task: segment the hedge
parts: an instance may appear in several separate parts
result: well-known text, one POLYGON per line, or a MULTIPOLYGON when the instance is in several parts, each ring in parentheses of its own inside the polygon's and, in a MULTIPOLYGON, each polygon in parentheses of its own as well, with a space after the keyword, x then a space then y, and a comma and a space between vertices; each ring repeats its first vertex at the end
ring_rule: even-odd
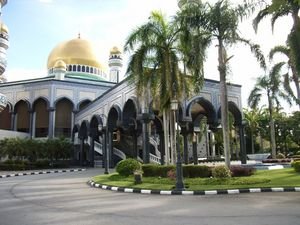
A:
MULTIPOLYGON (((154 164, 144 164, 143 166, 142 164, 143 175, 146 177, 156 177, 154 176, 161 177, 167 177, 170 170, 176 171, 176 169, 175 165, 167 165, 163 166, 154 164)), ((201 177, 206 178, 211 176, 211 170, 208 166, 202 165, 183 165, 183 176, 186 177, 192 178, 197 177, 201 177)))

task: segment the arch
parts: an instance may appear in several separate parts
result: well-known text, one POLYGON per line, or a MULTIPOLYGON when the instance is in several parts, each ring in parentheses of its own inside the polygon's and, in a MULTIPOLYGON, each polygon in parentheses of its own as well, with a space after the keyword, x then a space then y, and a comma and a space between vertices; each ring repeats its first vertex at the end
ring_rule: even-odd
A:
POLYGON ((107 125, 109 129, 110 131, 111 129, 111 131, 115 129, 120 125, 120 121, 122 121, 122 114, 121 110, 119 106, 115 104, 116 105, 113 105, 110 109, 108 114, 107 125))
POLYGON ((72 65, 69 65, 68 67, 68 71, 72 71, 72 65))
POLYGON ((89 73, 90 71, 90 67, 88 65, 86 68, 86 72, 89 73))
POLYGON ((46 137, 48 136, 49 118, 49 114, 48 110, 49 102, 48 102, 43 98, 39 98, 34 102, 33 106, 33 110, 35 114, 35 137, 46 137))
POLYGON ((73 65, 72 67, 72 71, 76 72, 76 65, 73 65))
POLYGON ((128 99, 124 105, 123 110, 123 125, 125 128, 129 128, 133 126, 136 130, 136 122, 135 122, 132 120, 136 120, 137 115, 138 111, 137 101, 135 99, 131 98, 129 99, 128 99), (132 126, 133 121, 134 123, 132 126))
POLYGON ((86 120, 84 120, 84 122, 83 120, 79 129, 79 138, 84 139, 88 138, 88 136, 90 129, 90 125, 88 121, 86 120))
POLYGON ((86 71, 86 67, 84 66, 82 66, 82 72, 85 72, 86 71))
POLYGON ((30 105, 28 101, 24 100, 21 100, 17 102, 14 109, 14 113, 16 114, 15 122, 16 120, 16 130, 20 132, 29 132, 30 122, 30 105))
POLYGON ((51 108, 50 107, 50 102, 47 98, 43 96, 41 96, 37 97, 34 101, 33 100, 32 107, 33 110, 37 101, 42 100, 46 102, 47 109, 51 108))
POLYGON ((90 125, 90 136, 94 137, 94 138, 98 136, 101 131, 99 131, 98 127, 99 125, 103 125, 104 124, 102 118, 101 119, 100 115, 96 114, 91 118, 90 125))
POLYGON ((77 72, 81 72, 81 66, 79 65, 77 65, 77 72))
MULTIPOLYGON (((242 113, 239 108, 236 104, 237 103, 231 102, 233 101, 228 101, 228 111, 233 115, 234 119, 234 125, 237 126, 241 125, 242 123, 242 113)), ((218 117, 220 120, 221 116, 221 106, 218 111, 218 117)))
POLYGON ((61 98, 55 102, 55 125, 54 136, 57 137, 62 136, 67 137, 71 137, 71 131, 73 112, 73 102, 71 101, 67 98, 61 98))
POLYGON ((214 107, 211 102, 204 98, 200 96, 197 96, 191 100, 188 104, 187 108, 186 109, 186 114, 194 120, 194 119, 200 112, 196 113, 193 113, 196 115, 191 115, 193 114, 192 109, 193 105, 198 104, 204 109, 204 112, 201 112, 203 114, 207 117, 208 121, 209 124, 213 124, 216 123, 217 117, 217 115, 214 107))
POLYGON ((79 111, 80 110, 81 110, 87 106, 91 101, 90 99, 85 99, 79 102, 77 107, 79 111))
POLYGON ((11 130, 11 117, 10 108, 11 110, 10 104, 7 104, 7 105, 3 111, 1 112, 0 113, 0 129, 7 130, 11 130))
POLYGON ((74 142, 76 132, 77 133, 79 133, 80 127, 80 125, 79 124, 75 124, 72 129, 72 142, 74 142))

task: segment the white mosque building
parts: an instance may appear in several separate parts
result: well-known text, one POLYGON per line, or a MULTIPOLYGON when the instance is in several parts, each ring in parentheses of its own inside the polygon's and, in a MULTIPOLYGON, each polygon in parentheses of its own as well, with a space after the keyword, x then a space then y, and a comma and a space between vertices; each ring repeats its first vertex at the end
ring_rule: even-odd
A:
MULTIPOLYGON (((121 52, 117 47, 113 47, 108 55, 108 64, 109 72, 106 73, 104 64, 99 61, 90 42, 80 37, 63 42, 54 47, 48 56, 47 67, 48 72, 47 76, 35 79, 10 82, 6 82, 3 76, 6 66, 6 51, 9 47, 8 28, 1 22, 0 33, 0 96, 0 137, 54 138, 63 136, 72 139, 75 145, 74 154, 74 160, 83 165, 94 165, 96 159, 100 158, 107 152, 111 167, 117 161, 126 157, 134 157, 147 162, 162 162, 169 160, 164 141, 164 134, 161 115, 153 108, 148 114, 142 113, 141 104, 137 98, 134 85, 130 84, 126 80, 120 81, 121 70, 123 65, 121 52), (102 145, 107 147, 102 149, 102 145)), ((215 132, 220 122, 220 104, 219 81, 206 79, 203 88, 200 93, 195 93, 193 97, 183 100, 180 105, 180 116, 179 120, 184 143, 184 162, 188 164, 189 158, 206 157, 214 157, 218 154, 213 143, 215 132), (206 121, 208 129, 204 137, 196 138, 199 133, 199 122, 204 119, 206 121), (190 136, 194 136, 193 142, 197 144, 192 145, 190 136)), ((229 84, 228 89, 229 109, 235 118, 236 132, 239 140, 240 152, 244 153, 245 149, 244 138, 244 131, 242 122, 241 85, 229 84)), ((7 0, 0 0, 1 8, 7 4, 7 0)))

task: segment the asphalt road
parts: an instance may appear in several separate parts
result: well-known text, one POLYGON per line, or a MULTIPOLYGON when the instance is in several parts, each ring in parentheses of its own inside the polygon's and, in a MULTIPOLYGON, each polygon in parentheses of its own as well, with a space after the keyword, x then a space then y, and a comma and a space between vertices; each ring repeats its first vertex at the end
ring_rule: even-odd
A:
POLYGON ((58 225, 88 225, 92 224, 109 225, 157 225, 161 224, 172 225, 204 225, 208 224, 217 225, 300 225, 300 192, 288 193, 263 193, 232 195, 198 196, 173 196, 151 195, 113 192, 89 187, 86 182, 90 177, 103 172, 101 168, 81 172, 39 175, 7 178, 0 179, 0 225, 40 225, 45 224, 58 225))

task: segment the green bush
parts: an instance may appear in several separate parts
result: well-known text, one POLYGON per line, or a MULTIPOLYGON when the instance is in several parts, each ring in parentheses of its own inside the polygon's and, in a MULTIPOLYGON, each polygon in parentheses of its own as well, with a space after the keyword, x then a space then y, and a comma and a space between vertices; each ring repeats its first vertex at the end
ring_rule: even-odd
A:
POLYGON ((212 174, 214 178, 227 178, 231 177, 231 173, 229 169, 224 165, 220 165, 215 167, 212 169, 212 174))
POLYGON ((277 159, 285 159, 285 155, 281 153, 278 153, 276 156, 277 159))
POLYGON ((175 170, 175 166, 173 165, 163 166, 156 164, 143 164, 142 167, 143 175, 146 177, 156 177, 154 176, 161 177, 167 177, 168 171, 173 170, 175 170))
POLYGON ((184 165, 183 168, 183 176, 186 177, 193 178, 197 177, 206 178, 211 176, 212 175, 212 171, 211 170, 208 166, 202 165, 184 165))
POLYGON ((292 165, 296 172, 300 172, 300 161, 296 161, 295 163, 294 161, 292 165))
POLYGON ((127 176, 131 175, 137 170, 141 170, 141 165, 137 160, 130 158, 128 159, 122 160, 118 163, 116 167, 116 171, 121 175, 123 176, 127 176))

